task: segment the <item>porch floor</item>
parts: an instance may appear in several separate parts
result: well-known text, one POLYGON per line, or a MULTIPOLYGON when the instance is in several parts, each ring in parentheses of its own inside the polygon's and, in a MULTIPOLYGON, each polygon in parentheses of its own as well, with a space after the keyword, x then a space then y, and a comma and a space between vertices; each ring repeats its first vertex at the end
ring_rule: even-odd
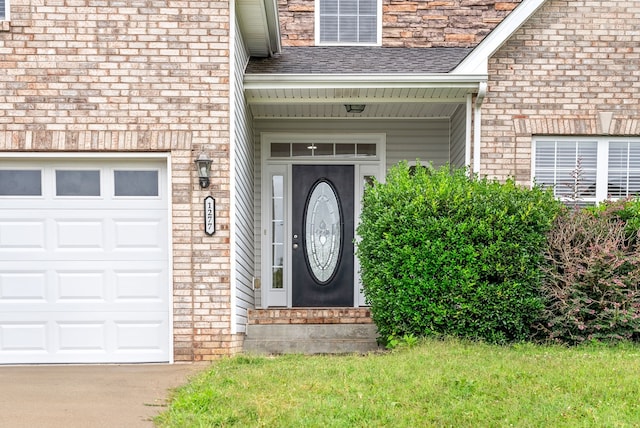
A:
POLYGON ((273 354, 296 353, 312 354, 321 353, 364 353, 378 350, 377 337, 377 330, 371 318, 370 310, 366 308, 271 308, 249 310, 247 332, 244 344, 244 351, 248 353, 273 354))

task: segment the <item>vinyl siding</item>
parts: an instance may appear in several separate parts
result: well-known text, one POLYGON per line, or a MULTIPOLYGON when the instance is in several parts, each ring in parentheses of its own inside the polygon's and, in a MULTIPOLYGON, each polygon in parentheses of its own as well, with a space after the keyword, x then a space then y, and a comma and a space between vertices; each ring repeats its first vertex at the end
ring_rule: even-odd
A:
POLYGON ((235 143, 235 161, 236 191, 235 195, 236 215, 236 227, 235 231, 236 249, 236 297, 235 301, 236 309, 236 321, 237 332, 246 332, 247 316, 247 309, 254 307, 253 279, 254 275, 254 197, 253 192, 254 170, 254 157, 252 119, 243 94, 243 75, 249 56, 244 44, 242 37, 236 26, 235 61, 234 97, 235 143))
POLYGON ((465 138, 466 134, 465 130, 466 120, 466 110, 464 104, 458 107, 451 119, 451 144, 450 151, 451 165, 457 167, 461 167, 465 165, 465 138))

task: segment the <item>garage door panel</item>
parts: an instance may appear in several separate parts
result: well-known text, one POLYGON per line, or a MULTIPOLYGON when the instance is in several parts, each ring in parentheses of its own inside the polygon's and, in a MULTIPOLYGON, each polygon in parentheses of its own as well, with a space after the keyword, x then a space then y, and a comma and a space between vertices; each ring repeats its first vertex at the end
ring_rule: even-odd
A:
POLYGON ((46 271, 35 271, 30 269, 28 270, 14 270, 0 271, 0 308, 3 302, 13 304, 19 301, 23 301, 29 304, 36 303, 46 303, 47 299, 46 292, 46 271))
POLYGON ((57 281, 57 293, 53 293, 57 303, 62 303, 66 301, 79 301, 77 300, 100 302, 107 302, 108 298, 106 281, 107 273, 104 271, 56 271, 57 281))
POLYGON ((96 219, 88 219, 66 220, 58 219, 54 220, 56 228, 56 238, 54 242, 54 250, 91 250, 104 251, 106 246, 105 237, 105 229, 104 220, 96 219))
POLYGON ((149 350, 161 351, 164 347, 163 340, 164 325, 164 320, 147 321, 120 320, 115 322, 117 347, 116 352, 145 352, 149 350))
POLYGON ((0 314, 0 364, 25 363, 69 363, 92 362, 164 362, 169 361, 169 346, 167 340, 169 329, 167 312, 136 313, 109 312, 111 313, 78 312, 76 313, 44 313, 48 320, 39 322, 29 321, 29 314, 22 314, 7 322, 5 314, 0 314))
POLYGON ((45 238, 46 220, 42 218, 31 219, 27 221, 20 218, 6 218, 0 220, 0 252, 15 251, 43 251, 45 248, 45 238))
POLYGON ((158 251, 163 251, 165 247, 165 243, 163 238, 166 224, 161 218, 153 219, 113 219, 115 237, 114 250, 120 252, 124 251, 141 250, 147 251, 151 249, 158 251))
POLYGON ((97 363, 165 362, 170 360, 170 316, 169 231, 166 160, 29 158, 31 159, 0 159, 0 174, 15 176, 17 171, 33 170, 34 183, 40 186, 28 191, 6 189, 0 197, 0 364, 25 363, 97 363), (91 186, 86 187, 87 177, 91 179, 91 186))
POLYGON ((0 322, 0 362, 2 362, 2 354, 9 354, 24 353, 40 355, 46 355, 48 351, 48 339, 49 335, 47 333, 48 323, 44 321, 30 321, 26 319, 22 321, 0 322))
POLYGON ((149 302, 156 301, 160 302, 167 299, 165 282, 161 279, 167 274, 165 270, 161 269, 137 270, 116 270, 114 271, 115 277, 116 290, 115 301, 140 301, 149 302))
POLYGON ((54 323, 57 329, 57 351, 62 353, 67 352, 87 351, 107 353, 107 323, 101 320, 99 321, 89 322, 83 319, 82 321, 58 321, 54 323))
POLYGON ((92 213, 60 210, 44 214, 49 218, 29 218, 30 213, 24 213, 21 218, 9 217, 7 212, 0 210, 0 260, 132 260, 157 260, 161 258, 167 259, 168 247, 167 233, 168 229, 166 213, 155 210, 150 212, 112 211, 92 213))
POLYGON ((32 263, 28 261, 0 262, 0 311, 7 312, 42 311, 44 306, 49 306, 48 311, 72 311, 86 309, 97 311, 129 310, 134 307, 141 311, 155 311, 166 307, 169 300, 168 267, 167 263, 162 261, 134 261, 103 261, 90 263, 46 261, 39 263, 40 271, 30 269, 32 263))

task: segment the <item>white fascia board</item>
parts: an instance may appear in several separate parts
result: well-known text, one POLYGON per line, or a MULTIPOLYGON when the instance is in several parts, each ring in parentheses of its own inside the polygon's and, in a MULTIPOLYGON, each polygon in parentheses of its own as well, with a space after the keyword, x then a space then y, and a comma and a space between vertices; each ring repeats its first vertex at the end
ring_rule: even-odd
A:
POLYGON ((459 74, 455 75, 440 73, 438 74, 391 74, 387 75, 375 74, 246 74, 244 80, 244 90, 294 89, 307 88, 317 89, 330 88, 452 88, 477 88, 480 82, 486 82, 487 75, 468 74, 459 74))
POLYGON ((269 38, 271 53, 272 54, 281 52, 281 36, 277 0, 264 0, 264 5, 266 16, 267 25, 268 29, 267 29, 269 38))
POLYGON ((488 74, 488 59, 547 1, 545 0, 523 0, 501 23, 497 25, 455 69, 450 73, 455 74, 488 74))
POLYGON ((276 0, 237 0, 235 9, 238 20, 239 26, 251 55, 262 57, 266 57, 276 53, 280 52, 281 48, 280 34, 276 0))

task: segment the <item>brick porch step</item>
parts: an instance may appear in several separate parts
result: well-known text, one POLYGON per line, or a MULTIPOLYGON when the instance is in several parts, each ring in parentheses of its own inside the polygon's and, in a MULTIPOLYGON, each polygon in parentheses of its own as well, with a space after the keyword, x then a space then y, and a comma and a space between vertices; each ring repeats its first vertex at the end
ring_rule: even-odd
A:
POLYGON ((378 350, 377 337, 377 330, 371 319, 370 311, 366 308, 293 308, 289 309, 262 309, 250 310, 246 336, 244 343, 244 351, 248 353, 273 354, 296 353, 310 354, 325 353, 364 353, 378 350))

